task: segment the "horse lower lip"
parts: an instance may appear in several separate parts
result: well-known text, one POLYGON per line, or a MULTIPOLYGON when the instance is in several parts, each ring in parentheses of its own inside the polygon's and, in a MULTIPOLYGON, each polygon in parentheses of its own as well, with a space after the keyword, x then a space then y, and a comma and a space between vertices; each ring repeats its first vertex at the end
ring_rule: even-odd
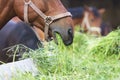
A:
POLYGON ((73 41, 71 40, 67 41, 64 41, 64 43, 66 46, 70 46, 68 45, 72 44, 73 41))
POLYGON ((68 46, 72 44, 73 42, 73 36, 69 36, 69 39, 64 41, 63 39, 63 41, 66 46, 68 46))

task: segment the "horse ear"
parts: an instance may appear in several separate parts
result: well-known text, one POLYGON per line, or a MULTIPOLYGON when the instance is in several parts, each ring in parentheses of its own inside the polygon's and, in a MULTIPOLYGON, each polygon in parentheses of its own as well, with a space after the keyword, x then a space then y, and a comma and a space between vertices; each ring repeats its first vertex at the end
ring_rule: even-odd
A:
POLYGON ((107 11, 103 8, 102 8, 98 10, 101 15, 105 13, 103 12, 107 11))

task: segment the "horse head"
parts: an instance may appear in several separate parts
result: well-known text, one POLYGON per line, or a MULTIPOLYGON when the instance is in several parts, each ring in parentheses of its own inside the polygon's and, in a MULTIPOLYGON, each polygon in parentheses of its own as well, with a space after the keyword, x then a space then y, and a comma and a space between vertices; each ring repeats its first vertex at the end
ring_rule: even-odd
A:
POLYGON ((96 36, 100 36, 101 34, 101 28, 100 28, 102 21, 102 16, 105 11, 105 9, 101 8, 102 9, 98 9, 94 7, 90 7, 86 6, 84 8, 84 16, 82 24, 83 29, 84 27, 85 32, 89 32, 88 33, 96 36))
POLYGON ((14 9, 17 16, 21 19, 26 21, 26 22, 39 28, 45 32, 46 39, 47 39, 49 35, 48 32, 52 33, 52 35, 55 39, 55 35, 53 34, 59 33, 65 45, 70 45, 73 41, 73 24, 71 16, 71 14, 65 9, 60 0, 15 0, 14 3, 14 9))

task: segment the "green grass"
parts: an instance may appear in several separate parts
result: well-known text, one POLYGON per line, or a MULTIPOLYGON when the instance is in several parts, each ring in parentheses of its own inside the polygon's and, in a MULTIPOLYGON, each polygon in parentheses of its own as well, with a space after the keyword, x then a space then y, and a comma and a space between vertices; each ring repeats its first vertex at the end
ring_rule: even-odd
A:
MULTIPOLYGON (((31 73, 21 74, 16 75, 12 80, 119 80, 120 78, 120 55, 119 57, 120 49, 120 30, 116 30, 118 31, 111 32, 108 36, 99 38, 91 38, 91 37, 84 34, 82 34, 76 31, 74 41, 72 45, 67 47, 63 44, 59 36, 57 36, 59 43, 59 45, 56 45, 53 41, 45 45, 44 48, 40 48, 34 51, 29 52, 29 55, 29 56, 33 58, 34 62, 36 63, 39 70, 39 74, 33 77, 31 73)), ((28 55, 24 55, 24 57, 25 59, 28 55)))

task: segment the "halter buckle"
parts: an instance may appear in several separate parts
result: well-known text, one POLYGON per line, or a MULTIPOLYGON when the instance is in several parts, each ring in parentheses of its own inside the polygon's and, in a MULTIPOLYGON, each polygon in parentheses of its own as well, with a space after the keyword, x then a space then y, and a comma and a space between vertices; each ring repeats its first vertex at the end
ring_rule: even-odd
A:
POLYGON ((47 16, 44 21, 45 21, 45 24, 50 25, 53 21, 52 17, 51 16, 47 16))

